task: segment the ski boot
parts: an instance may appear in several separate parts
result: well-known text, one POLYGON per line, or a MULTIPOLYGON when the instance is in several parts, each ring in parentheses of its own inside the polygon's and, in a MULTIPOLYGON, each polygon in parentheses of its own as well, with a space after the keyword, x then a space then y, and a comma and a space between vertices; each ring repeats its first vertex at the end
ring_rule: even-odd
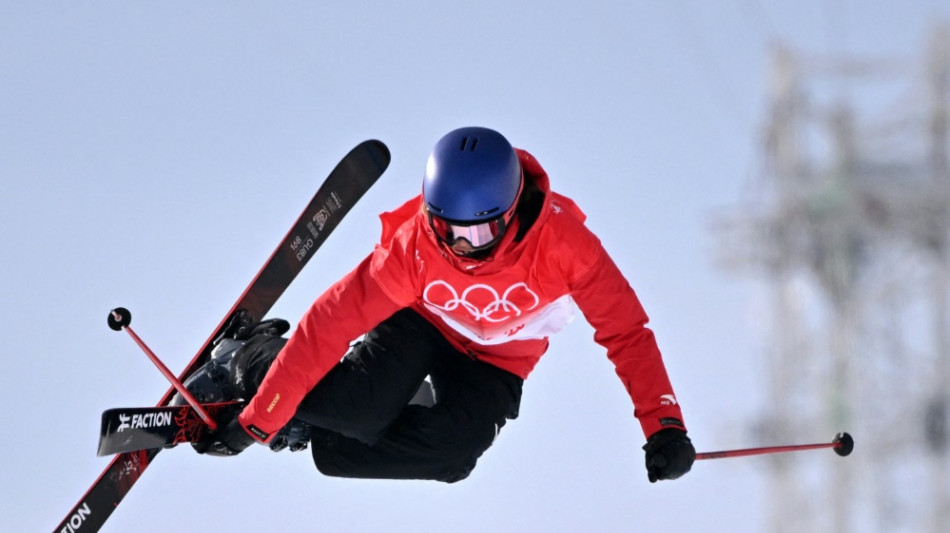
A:
MULTIPOLYGON (((240 313, 215 341, 209 360, 183 382, 185 386, 200 403, 213 403, 233 401, 245 402, 251 399, 286 340, 281 336, 290 329, 289 323, 281 319, 269 319, 250 328, 240 313)), ((273 451, 289 450, 298 451, 307 449, 310 438, 310 425, 293 419, 274 436, 269 445, 273 451)), ((216 421, 221 425, 225 425, 241 413, 244 404, 238 404, 233 409, 222 412, 216 421)), ((183 405, 186 401, 177 393, 171 400, 171 405, 183 405)))

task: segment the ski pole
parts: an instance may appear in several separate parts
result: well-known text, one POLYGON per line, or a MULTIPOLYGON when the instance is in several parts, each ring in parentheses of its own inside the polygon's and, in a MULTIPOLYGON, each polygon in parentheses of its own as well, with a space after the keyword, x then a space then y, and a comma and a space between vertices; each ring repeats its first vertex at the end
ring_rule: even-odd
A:
POLYGON ((696 460, 703 460, 755 455, 770 454, 828 448, 832 448, 836 454, 843 457, 848 455, 853 451, 854 443, 853 438, 846 432, 841 432, 836 435, 832 442, 826 443, 774 446, 731 450, 697 453, 696 460))
POLYGON ((108 326, 115 331, 125 330, 133 340, 145 353, 171 384, 182 396, 212 431, 217 430, 217 425, 209 414, 180 381, 130 327, 131 312, 121 306, 110 311, 108 318, 108 326))

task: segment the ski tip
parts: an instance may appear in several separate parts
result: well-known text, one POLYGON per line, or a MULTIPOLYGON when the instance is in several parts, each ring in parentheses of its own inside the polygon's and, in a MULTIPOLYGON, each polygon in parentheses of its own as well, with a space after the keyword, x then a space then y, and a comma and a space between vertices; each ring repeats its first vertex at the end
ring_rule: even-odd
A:
POLYGON ((355 149, 363 149, 378 153, 379 158, 385 161, 387 166, 391 158, 391 153, 387 145, 383 142, 377 139, 369 139, 359 144, 355 149))

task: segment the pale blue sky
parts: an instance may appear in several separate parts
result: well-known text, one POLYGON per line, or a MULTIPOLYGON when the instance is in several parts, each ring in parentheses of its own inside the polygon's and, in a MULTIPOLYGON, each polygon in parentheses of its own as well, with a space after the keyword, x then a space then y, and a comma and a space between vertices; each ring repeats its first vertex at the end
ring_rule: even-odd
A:
MULTIPOLYGON (((106 329, 106 312, 119 304, 132 310, 136 330, 173 370, 182 368, 249 281, 329 170, 348 149, 365 138, 380 138, 393 150, 392 166, 326 244, 271 314, 295 321, 322 289, 349 270, 370 250, 380 230, 376 215, 419 191, 426 155, 440 135, 460 125, 489 125, 538 157, 556 190, 574 197, 640 296, 649 314, 698 450, 751 446, 744 424, 770 410, 762 401, 761 333, 751 284, 716 270, 709 220, 717 210, 738 203, 759 169, 759 135, 766 103, 769 46, 780 40, 802 51, 917 56, 934 18, 950 16, 950 8, 940 1, 666 2, 446 2, 409 0, 398 2, 0 2, 0 228, 5 372, 0 377, 4 407, 2 531, 51 531, 109 461, 95 456, 99 417, 104 408, 154 404, 168 384, 129 340, 106 329)), ((461 533, 547 531, 761 531, 764 525, 764 463, 756 459, 705 462, 680 481, 650 485, 642 465, 642 436, 625 393, 587 325, 581 319, 559 336, 526 385, 521 418, 506 427, 470 478, 459 484, 342 480, 320 477, 307 454, 272 454, 262 447, 228 460, 201 457, 184 448, 161 453, 107 524, 105 531, 417 531, 438 528, 461 533)))

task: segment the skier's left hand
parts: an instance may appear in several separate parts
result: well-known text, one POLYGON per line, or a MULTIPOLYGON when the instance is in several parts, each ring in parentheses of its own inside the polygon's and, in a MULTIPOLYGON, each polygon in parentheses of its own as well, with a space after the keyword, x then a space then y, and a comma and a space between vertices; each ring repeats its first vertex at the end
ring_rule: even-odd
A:
POLYGON ((691 468, 696 456, 695 449, 684 430, 668 427, 658 431, 652 435, 644 446, 646 465, 649 481, 654 484, 657 480, 670 479, 676 479, 687 473, 691 468))
POLYGON ((236 455, 240 453, 256 441, 244 428, 240 423, 235 416, 226 425, 222 425, 204 439, 192 445, 198 453, 216 456, 229 456, 236 455))

